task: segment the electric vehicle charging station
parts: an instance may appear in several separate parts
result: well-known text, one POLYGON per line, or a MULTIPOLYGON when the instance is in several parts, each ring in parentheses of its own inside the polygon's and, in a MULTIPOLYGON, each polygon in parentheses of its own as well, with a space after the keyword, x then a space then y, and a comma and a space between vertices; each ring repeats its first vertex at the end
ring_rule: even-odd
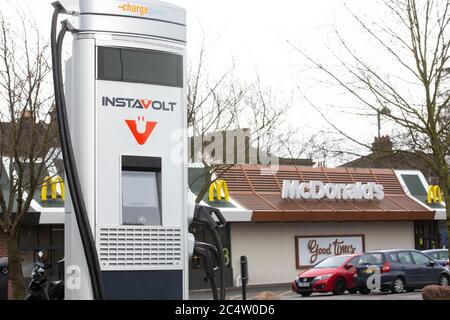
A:
MULTIPOLYGON (((207 225, 213 230, 226 224, 219 211, 193 205, 188 197, 186 155, 187 141, 185 96, 186 40, 186 12, 182 8, 158 1, 79 0, 56 2, 52 28, 52 50, 57 111, 64 158, 69 189, 66 205, 65 250, 66 271, 65 299, 148 299, 165 300, 188 299, 189 261, 195 246, 208 260, 208 251, 215 253, 216 261, 222 262, 221 245, 196 244, 187 229, 193 220, 207 225), (66 63, 65 98, 58 69, 61 62, 62 42, 66 31, 73 33, 72 56, 66 63), (56 37, 56 24, 59 14, 68 14, 60 35, 56 37), (219 219, 211 218, 214 213, 219 219)), ((209 265, 211 280, 218 268, 209 265)))

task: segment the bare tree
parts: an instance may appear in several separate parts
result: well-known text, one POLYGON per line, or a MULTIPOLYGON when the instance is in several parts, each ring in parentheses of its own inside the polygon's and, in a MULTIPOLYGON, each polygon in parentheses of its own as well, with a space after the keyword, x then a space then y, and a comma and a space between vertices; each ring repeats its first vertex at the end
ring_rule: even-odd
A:
POLYGON ((197 196, 197 202, 201 201, 212 183, 221 178, 221 176, 237 163, 261 163, 270 158, 270 150, 278 141, 280 126, 284 115, 288 110, 290 106, 286 105, 279 105, 277 99, 271 90, 263 87, 257 74, 255 83, 245 82, 234 77, 234 60, 229 69, 211 81, 211 68, 207 68, 205 61, 206 50, 204 43, 194 63, 191 63, 188 74, 188 122, 193 138, 191 142, 191 158, 196 162, 202 162, 206 172, 198 179, 203 179, 202 188, 197 196))
POLYGON ((349 150, 341 146, 345 146, 345 138, 333 135, 332 133, 321 130, 321 131, 311 134, 299 134, 300 129, 293 128, 289 128, 277 136, 278 143, 276 145, 276 153, 281 157, 289 159, 309 159, 316 160, 318 166, 326 166, 341 162, 348 160, 354 155, 349 154, 349 150))
POLYGON ((246 88, 233 78, 234 64, 233 60, 229 69, 213 79, 206 65, 205 59, 206 53, 206 47, 204 40, 197 56, 193 59, 188 70, 187 85, 188 127, 192 136, 190 147, 190 158, 195 162, 202 161, 206 172, 199 178, 203 180, 203 186, 197 197, 197 202, 201 201, 204 195, 208 190, 211 183, 217 179, 211 179, 216 172, 229 169, 231 165, 224 164, 222 150, 214 150, 208 153, 209 146, 214 142, 222 148, 224 144, 214 140, 216 139, 212 134, 224 133, 234 127, 242 100, 245 94, 246 88))
POLYGON ((0 145, 0 154, 3 164, 4 170, 0 170, 0 178, 3 182, 7 180, 7 184, 0 183, 0 231, 7 235, 7 244, 9 263, 9 274, 13 287, 14 299, 23 299, 25 295, 24 277, 22 271, 22 257, 19 245, 19 234, 24 220, 28 212, 37 188, 43 183, 42 178, 51 162, 59 155, 57 130, 56 125, 52 122, 53 98, 47 86, 51 69, 48 63, 48 44, 42 40, 38 27, 21 12, 17 12, 17 17, 7 18, 0 14, 0 124, 1 128, 0 145))
POLYGON ((245 98, 245 106, 249 114, 247 118, 249 128, 251 128, 251 143, 255 145, 256 149, 257 163, 260 163, 260 154, 264 152, 270 153, 275 145, 280 136, 280 128, 279 126, 284 118, 283 116, 289 111, 290 106, 286 104, 279 106, 279 100, 274 95, 270 88, 263 88, 259 75, 256 73, 256 81, 250 88, 245 98))
MULTIPOLYGON (((293 46, 313 67, 328 76, 332 83, 337 85, 352 96, 364 115, 373 114, 381 114, 394 128, 394 153, 412 155, 418 158, 435 173, 439 180, 447 206, 447 216, 450 218, 450 174, 448 161, 450 140, 449 93, 445 86, 446 72, 448 72, 450 38, 450 0, 435 0, 385 0, 381 2, 387 13, 387 22, 382 19, 372 22, 348 9, 350 15, 361 29, 394 64, 384 73, 382 67, 355 50, 350 43, 339 31, 335 30, 336 39, 344 53, 343 55, 333 54, 338 64, 338 70, 333 66, 323 64, 300 48, 293 46)), ((326 121, 340 134, 355 144, 370 149, 371 147, 346 133, 345 128, 340 128, 321 111, 326 121)), ((448 229, 450 229, 450 219, 448 220, 448 229)))

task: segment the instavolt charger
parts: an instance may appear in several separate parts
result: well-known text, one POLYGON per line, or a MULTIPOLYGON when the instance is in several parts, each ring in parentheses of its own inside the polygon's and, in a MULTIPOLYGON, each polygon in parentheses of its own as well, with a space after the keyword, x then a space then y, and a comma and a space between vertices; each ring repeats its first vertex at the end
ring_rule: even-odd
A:
POLYGON ((66 283, 65 299, 187 299, 189 258, 193 250, 193 241, 188 232, 189 220, 187 191, 185 77, 186 12, 182 8, 157 1, 78 0, 54 2, 55 11, 52 29, 52 47, 55 87, 61 137, 70 196, 66 204, 65 249, 66 283), (57 67, 61 62, 62 40, 66 31, 73 33, 72 55, 66 64, 65 97, 57 67), (60 35, 56 37, 56 23, 59 14, 68 14, 60 35), (67 109, 61 108, 67 102, 67 109))

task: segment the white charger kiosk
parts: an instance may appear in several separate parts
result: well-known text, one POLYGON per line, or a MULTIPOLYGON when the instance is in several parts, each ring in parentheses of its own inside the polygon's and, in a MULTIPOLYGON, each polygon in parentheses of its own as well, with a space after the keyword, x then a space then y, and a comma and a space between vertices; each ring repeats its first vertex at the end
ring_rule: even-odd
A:
MULTIPOLYGON (((66 65, 66 84, 69 124, 75 158, 78 168, 80 183, 98 256, 106 299, 188 299, 189 240, 187 211, 186 122, 185 89, 185 72, 186 14, 183 8, 152 0, 127 1, 109 0, 60 1, 66 13, 72 14, 67 20, 73 35, 73 53, 66 65)), ((66 279, 65 299, 92 299, 92 290, 86 261, 70 198, 66 207, 65 249, 66 279)))

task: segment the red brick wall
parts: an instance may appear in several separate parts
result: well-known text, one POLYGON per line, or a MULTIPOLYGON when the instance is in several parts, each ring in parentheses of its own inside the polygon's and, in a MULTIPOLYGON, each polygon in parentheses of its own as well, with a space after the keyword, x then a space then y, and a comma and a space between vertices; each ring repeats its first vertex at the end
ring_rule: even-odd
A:
POLYGON ((9 282, 8 291, 8 300, 13 300, 13 293, 11 281, 9 282))
POLYGON ((6 257, 7 255, 7 239, 5 234, 4 233, 0 231, 0 257, 6 257))
MULTIPOLYGON (((0 232, 0 257, 7 257, 7 239, 6 235, 2 232, 0 232)), ((8 296, 11 301, 12 299, 12 288, 11 284, 9 284, 8 289, 8 296)))

